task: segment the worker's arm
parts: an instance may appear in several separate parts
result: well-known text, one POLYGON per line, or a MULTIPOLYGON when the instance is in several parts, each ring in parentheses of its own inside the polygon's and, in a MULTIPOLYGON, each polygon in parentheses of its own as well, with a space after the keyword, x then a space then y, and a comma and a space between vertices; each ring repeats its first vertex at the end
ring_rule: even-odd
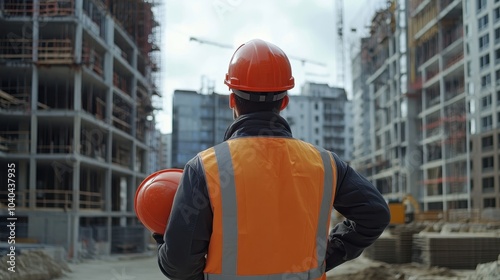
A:
POLYGON ((172 207, 171 213, 164 236, 164 244, 159 245, 158 252, 158 261, 161 271, 171 280, 181 279, 186 280, 202 280, 206 260, 205 256, 208 250, 209 241, 212 230, 212 212, 208 196, 205 180, 202 172, 200 159, 196 157, 187 164, 184 170, 179 187, 176 193, 172 207))
POLYGON ((326 269, 329 270, 347 261, 358 257, 366 247, 370 246, 382 233, 388 225, 390 220, 390 213, 386 202, 378 190, 367 180, 334 154, 334 158, 336 162, 338 178, 336 193, 333 207, 347 219, 343 222, 335 225, 330 234, 327 251, 326 262, 326 269))

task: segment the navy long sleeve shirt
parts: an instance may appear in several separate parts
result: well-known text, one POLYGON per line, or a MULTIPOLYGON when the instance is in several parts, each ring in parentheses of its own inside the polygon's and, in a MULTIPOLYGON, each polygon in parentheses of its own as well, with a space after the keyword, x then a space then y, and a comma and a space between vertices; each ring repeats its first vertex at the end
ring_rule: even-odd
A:
MULTIPOLYGON (((186 164, 179 188, 175 196, 171 213, 163 239, 164 243, 159 245, 158 252, 158 261, 161 271, 172 280, 202 280, 211 233, 213 216, 201 162, 197 155, 186 164)), ((347 261, 357 257, 380 236, 389 223, 390 217, 388 206, 383 197, 375 187, 332 152, 336 163, 338 179, 333 207, 347 219, 338 224, 331 230, 327 244, 326 267, 327 271, 347 261)), ((240 137, 292 137, 291 130, 287 122, 278 114, 266 112, 243 115, 236 119, 228 129, 224 140, 240 137)))

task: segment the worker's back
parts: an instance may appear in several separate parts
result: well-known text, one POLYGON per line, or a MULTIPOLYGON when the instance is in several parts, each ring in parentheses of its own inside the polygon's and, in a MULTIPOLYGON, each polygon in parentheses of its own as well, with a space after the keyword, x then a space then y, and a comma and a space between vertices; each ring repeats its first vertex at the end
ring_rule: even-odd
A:
POLYGON ((329 152, 319 150, 312 145, 292 138, 250 137, 242 137, 229 140, 200 154, 204 167, 214 220, 205 272, 210 274, 241 275, 297 274, 311 279, 320 277, 326 252, 329 221, 336 183, 335 164, 329 152))

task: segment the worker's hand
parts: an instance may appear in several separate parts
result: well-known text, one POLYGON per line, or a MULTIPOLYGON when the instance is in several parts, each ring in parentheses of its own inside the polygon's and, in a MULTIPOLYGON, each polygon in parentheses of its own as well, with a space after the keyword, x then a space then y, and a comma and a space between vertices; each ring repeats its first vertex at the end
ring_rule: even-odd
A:
POLYGON ((157 243, 158 244, 162 244, 164 243, 163 234, 155 233, 153 233, 152 236, 155 240, 157 243))

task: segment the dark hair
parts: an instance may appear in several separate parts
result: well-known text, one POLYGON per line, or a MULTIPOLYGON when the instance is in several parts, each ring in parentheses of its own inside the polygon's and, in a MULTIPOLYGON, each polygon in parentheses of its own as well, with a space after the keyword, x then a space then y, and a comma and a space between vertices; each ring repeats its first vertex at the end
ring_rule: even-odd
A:
MULTIPOLYGON (((278 113, 280 112, 281 106, 283 99, 281 99, 276 101, 266 102, 260 102, 250 101, 242 98, 237 95, 235 95, 236 106, 238 110, 239 114, 242 114, 240 115, 256 112, 264 112, 268 111, 278 113)), ((244 91, 247 93, 249 92, 244 91)))

